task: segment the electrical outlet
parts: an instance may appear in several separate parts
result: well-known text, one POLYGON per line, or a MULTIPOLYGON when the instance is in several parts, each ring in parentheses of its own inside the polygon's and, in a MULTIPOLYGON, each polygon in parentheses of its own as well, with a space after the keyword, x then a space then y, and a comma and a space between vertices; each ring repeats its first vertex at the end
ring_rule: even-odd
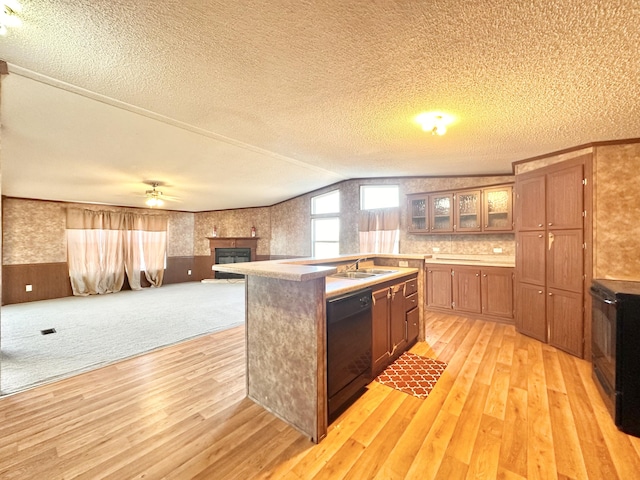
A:
POLYGON ((401 260, 398 262, 398 266, 401 267, 408 267, 408 261, 405 261, 401 260))
POLYGON ((25 287, 26 292, 31 292, 33 287, 32 286, 31 284, 27 284, 25 287))
POLYGON ((438 247, 432 247, 432 251, 435 252, 439 252, 440 250, 440 248, 438 247))
POLYGON ((499 254, 503 252, 503 249, 499 247, 497 248, 493 248, 493 253, 495 253, 499 254))
POLYGON ((214 265, 212 265, 211 270, 214 271, 214 265))
POLYGON ((188 274, 189 276, 193 273, 192 272, 191 270, 188 270, 188 274))

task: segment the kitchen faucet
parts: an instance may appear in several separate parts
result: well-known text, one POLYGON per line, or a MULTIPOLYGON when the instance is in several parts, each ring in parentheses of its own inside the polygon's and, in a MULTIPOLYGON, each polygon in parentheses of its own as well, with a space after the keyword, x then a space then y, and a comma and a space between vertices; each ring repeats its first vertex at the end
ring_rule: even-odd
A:
POLYGON ((355 263, 350 264, 346 267, 345 271, 349 271, 353 269, 357 271, 359 267, 359 263, 362 261, 368 260, 367 259, 367 257, 363 257, 358 259, 354 262, 355 263))

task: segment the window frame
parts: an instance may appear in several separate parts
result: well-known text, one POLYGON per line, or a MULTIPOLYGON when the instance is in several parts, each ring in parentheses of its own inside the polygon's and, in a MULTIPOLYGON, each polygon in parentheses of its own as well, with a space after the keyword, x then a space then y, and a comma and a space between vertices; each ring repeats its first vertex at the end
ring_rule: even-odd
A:
POLYGON ((310 208, 311 250, 311 255, 316 257, 316 244, 320 243, 325 244, 335 244, 337 247, 337 255, 339 255, 340 249, 340 232, 341 228, 340 205, 341 198, 340 197, 340 189, 336 189, 317 195, 311 197, 310 204, 310 208), (338 238, 334 241, 316 241, 316 224, 315 220, 322 220, 324 219, 336 219, 338 223, 338 238), (336 212, 314 213, 314 199, 324 197, 331 195, 338 195, 338 211, 336 212))

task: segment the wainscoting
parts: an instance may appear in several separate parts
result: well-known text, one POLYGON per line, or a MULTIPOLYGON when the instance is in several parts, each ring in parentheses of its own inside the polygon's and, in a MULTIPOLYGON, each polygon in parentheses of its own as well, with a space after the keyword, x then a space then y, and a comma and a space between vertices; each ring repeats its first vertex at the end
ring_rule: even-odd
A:
POLYGON ((69 278, 68 267, 66 262, 54 263, 9 265, 2 265, 2 301, 4 305, 64 297, 73 295, 69 278), (26 285, 32 285, 32 292, 26 292, 26 285))
MULTIPOLYGON (((2 265, 2 304, 5 305, 73 296, 68 273, 68 266, 66 262, 53 263, 2 265), (32 291, 27 293, 25 285, 32 285, 32 291)), ((214 277, 211 268, 213 261, 212 256, 176 256, 167 258, 167 267, 165 271, 163 283, 170 284, 197 281, 214 277), (191 269, 191 275, 187 274, 191 269)), ((273 257, 266 255, 257 255, 255 260, 260 261, 273 259, 292 258, 283 256, 273 257)), ((143 288, 151 286, 142 275, 141 284, 143 288)), ((129 291, 130 287, 125 275, 125 281, 122 289, 129 291)))

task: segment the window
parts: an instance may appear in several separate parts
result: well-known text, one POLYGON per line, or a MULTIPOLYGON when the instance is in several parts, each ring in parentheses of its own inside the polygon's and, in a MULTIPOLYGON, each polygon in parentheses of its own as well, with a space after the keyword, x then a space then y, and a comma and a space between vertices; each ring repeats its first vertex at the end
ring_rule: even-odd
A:
POLYGON ((360 188, 360 200, 361 210, 379 209, 382 208, 399 207, 399 189, 398 185, 362 185, 360 188))
POLYGON ((360 224, 359 228, 360 246, 360 252, 387 253, 399 253, 399 185, 360 185, 360 224))
POLYGON ((324 194, 312 197, 311 202, 312 249, 312 255, 319 257, 329 257, 339 255, 340 221, 339 215, 340 209, 340 199, 339 190, 335 190, 324 194))

